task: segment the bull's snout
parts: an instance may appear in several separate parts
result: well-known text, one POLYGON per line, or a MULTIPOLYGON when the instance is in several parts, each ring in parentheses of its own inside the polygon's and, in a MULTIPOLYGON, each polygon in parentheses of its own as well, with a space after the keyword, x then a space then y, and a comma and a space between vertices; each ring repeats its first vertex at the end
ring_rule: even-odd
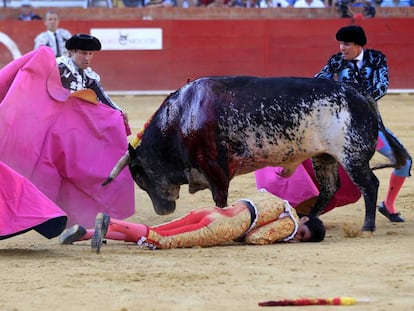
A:
POLYGON ((166 215, 171 214, 175 211, 176 207, 176 202, 174 201, 170 201, 161 199, 157 199, 151 198, 155 212, 159 215, 166 215))

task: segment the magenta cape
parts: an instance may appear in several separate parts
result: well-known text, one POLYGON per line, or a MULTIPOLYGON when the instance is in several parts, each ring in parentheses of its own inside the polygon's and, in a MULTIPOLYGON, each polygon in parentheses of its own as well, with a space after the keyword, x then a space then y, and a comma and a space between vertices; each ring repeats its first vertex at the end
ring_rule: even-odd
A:
POLYGON ((68 226, 77 223, 87 227, 93 226, 97 212, 104 212, 115 218, 123 219, 134 214, 134 183, 128 170, 124 170, 114 181, 105 187, 101 186, 116 162, 126 152, 128 143, 121 113, 101 103, 95 104, 69 95, 69 91, 62 87, 55 58, 50 48, 42 47, 13 61, 0 71, 0 131, 2 135, 0 142, 0 160, 5 163, 30 180, 35 186, 64 211, 68 217, 68 226))
MULTIPOLYGON (((293 175, 287 178, 282 177, 279 175, 282 169, 279 167, 268 167, 255 171, 257 189, 264 189, 273 194, 287 201, 294 207, 306 200, 310 199, 319 195, 318 183, 315 176, 312 165, 311 160, 306 160, 297 168, 293 175)), ((360 190, 353 183, 342 167, 339 167, 339 173, 341 185, 340 188, 324 210, 323 213, 326 213, 336 207, 342 206, 356 202, 361 196, 360 190)))
POLYGON ((28 231, 33 229, 49 239, 58 236, 65 228, 67 218, 64 212, 50 200, 25 178, 0 161, 0 240, 14 236, 28 231))

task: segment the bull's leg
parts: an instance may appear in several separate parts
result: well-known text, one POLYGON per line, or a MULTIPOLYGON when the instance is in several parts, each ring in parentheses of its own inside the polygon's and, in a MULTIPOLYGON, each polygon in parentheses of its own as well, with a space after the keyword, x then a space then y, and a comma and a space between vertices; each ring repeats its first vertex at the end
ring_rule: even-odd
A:
POLYGON ((319 183, 320 193, 314 207, 310 213, 314 215, 319 215, 324 209, 332 198, 338 189, 339 185, 338 163, 333 157, 327 154, 323 154, 312 158, 313 165, 315 172, 316 177, 319 183))
MULTIPOLYGON (((211 190, 213 199, 217 207, 227 207, 228 193, 231 178, 229 175, 227 167, 229 166, 227 155, 228 150, 225 148, 218 150, 217 154, 211 151, 211 147, 201 148, 197 151, 197 163, 199 167, 198 170, 206 178, 198 178, 203 185, 206 181, 209 186, 207 187, 211 190)), ((215 137, 210 137, 213 142, 215 137)))
POLYGON ((375 225, 376 207, 379 184, 379 181, 370 168, 369 163, 365 164, 357 163, 353 163, 347 166, 349 167, 344 167, 350 177, 353 181, 359 188, 364 198, 365 206, 365 217, 364 224, 362 228, 363 231, 375 231, 375 225))
POLYGON ((211 165, 203 168, 208 182, 211 190, 213 199, 217 207, 221 207, 222 208, 227 206, 228 194, 229 187, 230 183, 230 179, 228 175, 224 169, 218 165, 211 165))
POLYGON ((229 183, 227 183, 227 185, 222 184, 222 185, 213 184, 212 183, 211 188, 213 199, 217 207, 219 207, 223 208, 229 205, 227 203, 228 197, 228 193, 229 183))
POLYGON ((201 168, 205 173, 207 182, 208 182, 210 190, 211 190, 213 199, 217 207, 222 207, 222 208, 227 206, 228 194, 229 187, 230 183, 230 179, 227 172, 219 165, 210 165, 201 168))

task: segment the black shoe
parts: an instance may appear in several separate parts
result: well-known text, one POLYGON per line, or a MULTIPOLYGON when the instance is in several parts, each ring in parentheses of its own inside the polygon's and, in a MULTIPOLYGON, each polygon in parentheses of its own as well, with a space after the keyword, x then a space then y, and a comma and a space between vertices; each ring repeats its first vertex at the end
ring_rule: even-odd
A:
POLYGON ((59 237, 59 243, 62 244, 72 244, 80 239, 87 233, 85 228, 77 224, 63 231, 59 237))
POLYGON ((92 251, 99 253, 102 245, 105 241, 104 241, 108 228, 110 220, 109 216, 103 213, 98 213, 96 217, 95 226, 95 231, 93 236, 91 242, 92 251))
POLYGON ((384 202, 381 202, 379 206, 378 207, 378 211, 392 222, 405 222, 404 218, 401 217, 400 213, 398 213, 390 214, 387 208, 386 207, 384 202))

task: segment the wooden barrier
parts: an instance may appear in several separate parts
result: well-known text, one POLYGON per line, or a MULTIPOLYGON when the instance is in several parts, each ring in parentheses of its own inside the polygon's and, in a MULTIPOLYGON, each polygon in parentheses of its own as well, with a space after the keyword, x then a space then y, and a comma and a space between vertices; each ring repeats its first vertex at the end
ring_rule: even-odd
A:
MULTIPOLYGON (((293 19, 335 18, 339 17, 339 13, 335 7, 321 8, 295 8, 291 7, 285 8, 252 8, 204 7, 177 8, 173 7, 149 7, 139 8, 60 8, 56 7, 52 8, 43 7, 34 9, 37 14, 44 16, 47 11, 51 9, 58 12, 61 20, 65 21, 84 20, 88 21, 103 20, 134 20, 148 18, 155 20, 228 20, 234 19, 238 20, 255 19, 293 19)), ((376 10, 376 18, 399 18, 414 17, 414 7, 378 7, 376 10)), ((0 12, 0 20, 17 20, 20 13, 20 8, 3 8, 0 12)))
MULTIPOLYGON (((161 28, 163 33, 163 46, 161 50, 141 50, 107 51, 96 52, 92 67, 101 75, 104 87, 108 90, 139 90, 143 91, 172 90, 184 85, 187 80, 209 75, 301 76, 313 76, 326 62, 329 57, 339 49, 334 36, 337 29, 353 21, 349 19, 332 18, 334 19, 292 19, 210 20, 97 20, 85 21, 63 20, 60 25, 74 33, 80 32, 89 33, 91 28, 161 28)), ((366 30, 368 38, 367 48, 381 49, 387 56, 390 69, 390 87, 396 89, 414 89, 414 67, 412 31, 414 27, 414 18, 375 18, 356 21, 366 30)), ((26 22, 10 21, 0 21, 0 31, 8 35, 16 44, 21 53, 25 53, 33 49, 33 38, 45 28, 41 21, 26 22)), ((0 44, 0 67, 13 60, 12 54, 5 46, 0 44)))

